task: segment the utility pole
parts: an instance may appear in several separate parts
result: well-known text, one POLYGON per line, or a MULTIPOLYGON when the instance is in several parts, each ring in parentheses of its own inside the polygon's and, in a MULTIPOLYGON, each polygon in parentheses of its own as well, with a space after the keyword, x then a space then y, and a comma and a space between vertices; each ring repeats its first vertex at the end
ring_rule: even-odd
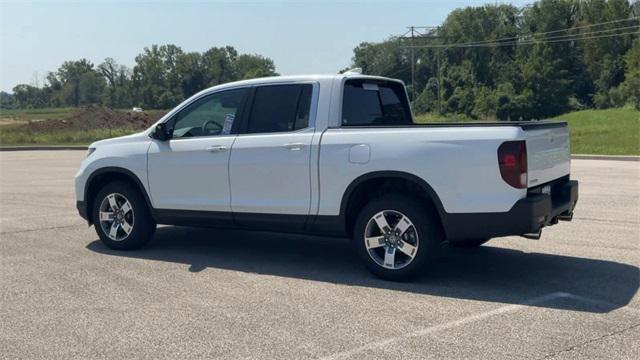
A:
POLYGON ((441 97, 441 84, 442 80, 441 73, 441 49, 437 49, 437 56, 436 54, 437 62, 437 81, 438 85, 437 90, 437 94, 438 114, 440 115, 442 114, 441 97))
MULTIPOLYGON (((438 34, 438 27, 432 26, 408 26, 409 31, 405 32, 405 34, 397 38, 402 39, 406 39, 410 40, 409 46, 402 46, 410 49, 411 65, 411 76, 412 100, 416 101, 416 93, 417 87, 415 83, 415 71, 416 66, 415 49, 420 47, 416 42, 417 40, 424 39, 437 39, 444 38, 438 34), (406 36, 409 34, 410 32, 410 36, 406 36)), ((436 51, 438 89, 438 111, 440 114, 442 110, 441 105, 441 87, 440 89, 441 80, 440 51, 436 51)))
POLYGON ((415 74, 415 27, 411 25, 410 29, 411 33, 411 75, 412 97, 412 102, 415 102, 416 98, 415 74))
POLYGON ((35 82, 34 86, 38 88, 40 87, 39 83, 40 84, 38 71, 35 71, 34 74, 34 82, 35 82))

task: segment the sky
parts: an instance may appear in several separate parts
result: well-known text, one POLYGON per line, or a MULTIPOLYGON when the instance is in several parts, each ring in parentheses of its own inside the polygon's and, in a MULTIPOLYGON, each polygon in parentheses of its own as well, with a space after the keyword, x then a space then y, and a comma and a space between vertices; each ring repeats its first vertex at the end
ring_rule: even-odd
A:
MULTIPOLYGON (((362 42, 378 42, 405 32, 410 25, 439 25, 454 8, 497 3, 493 1, 265 1, 242 2, 238 1, 168 1, 146 2, 99 1, 71 2, 25 1, 11 2, 0 0, 0 90, 10 92, 16 84, 23 83, 41 86, 47 72, 54 71, 66 60, 88 59, 97 65, 109 56, 120 63, 133 68, 135 56, 152 44, 174 44, 186 51, 202 52, 212 47, 231 45, 241 53, 254 53, 269 57, 274 60, 277 72, 284 75, 319 73, 335 73, 349 65, 355 47, 362 42)), ((515 5, 521 6, 531 1, 509 1, 515 5)))

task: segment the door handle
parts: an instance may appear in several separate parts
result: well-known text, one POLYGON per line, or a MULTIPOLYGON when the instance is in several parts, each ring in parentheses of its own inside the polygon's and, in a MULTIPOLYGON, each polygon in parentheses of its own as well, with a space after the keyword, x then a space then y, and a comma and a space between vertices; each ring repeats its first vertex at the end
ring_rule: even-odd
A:
POLYGON ((304 143, 288 143, 284 145, 284 147, 290 150, 300 150, 304 147, 304 143))
POLYGON ((228 150, 228 149, 226 146, 222 145, 214 145, 209 147, 206 149, 210 152, 222 152, 228 150))

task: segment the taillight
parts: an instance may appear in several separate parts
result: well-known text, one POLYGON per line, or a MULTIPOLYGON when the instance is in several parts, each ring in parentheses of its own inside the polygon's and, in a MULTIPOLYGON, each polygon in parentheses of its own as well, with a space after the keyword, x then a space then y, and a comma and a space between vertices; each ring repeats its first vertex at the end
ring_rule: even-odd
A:
POLYGON ((526 141, 509 141, 501 144, 498 150, 498 159, 501 176, 505 182, 518 189, 527 188, 527 160, 526 141))

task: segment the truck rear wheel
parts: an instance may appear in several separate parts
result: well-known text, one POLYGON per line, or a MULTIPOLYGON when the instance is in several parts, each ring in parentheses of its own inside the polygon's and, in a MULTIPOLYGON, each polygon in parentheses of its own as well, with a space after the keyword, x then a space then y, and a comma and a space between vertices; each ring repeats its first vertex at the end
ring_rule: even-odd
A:
POLYGON ((129 184, 119 181, 108 184, 98 192, 93 203, 93 216, 95 229, 102 242, 110 248, 117 250, 128 250, 137 249, 143 246, 152 238, 156 225, 151 216, 146 203, 139 191, 129 184))
POLYGON ((436 253, 443 238, 440 228, 440 224, 432 209, 411 198, 401 195, 389 194, 373 200, 363 207, 355 223, 353 241, 356 252, 370 271, 383 279, 398 281, 406 280, 418 274, 429 262, 436 253))

